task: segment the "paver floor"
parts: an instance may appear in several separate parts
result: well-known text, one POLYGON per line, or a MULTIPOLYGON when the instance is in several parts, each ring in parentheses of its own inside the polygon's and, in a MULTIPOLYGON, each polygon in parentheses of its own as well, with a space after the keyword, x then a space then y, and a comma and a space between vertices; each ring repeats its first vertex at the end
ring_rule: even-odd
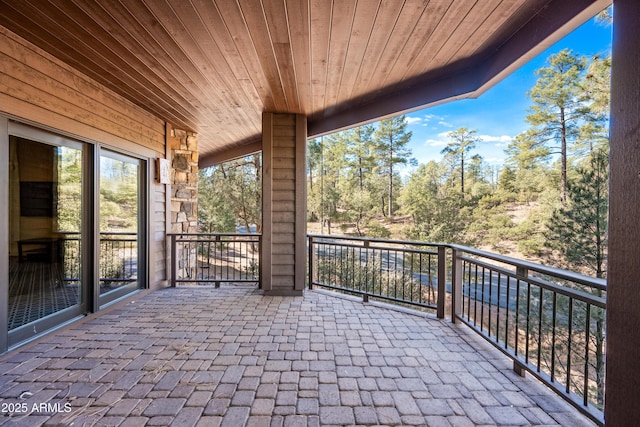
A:
POLYGON ((0 359, 0 425, 149 426, 233 426, 400 425, 446 426, 540 425, 557 426, 592 426, 591 422, 531 377, 520 378, 511 369, 511 363, 467 328, 427 316, 414 315, 308 290, 304 297, 264 297, 260 291, 244 287, 202 288, 188 287, 156 291, 136 299, 104 315, 73 326, 0 359))

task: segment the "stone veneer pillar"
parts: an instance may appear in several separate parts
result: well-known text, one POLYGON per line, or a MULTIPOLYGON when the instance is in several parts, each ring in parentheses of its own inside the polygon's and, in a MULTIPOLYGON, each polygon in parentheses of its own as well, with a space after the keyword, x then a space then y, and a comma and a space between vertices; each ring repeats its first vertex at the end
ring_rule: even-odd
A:
POLYGON ((182 130, 171 128, 168 137, 170 143, 171 153, 170 159, 172 168, 171 173, 171 233, 194 233, 198 231, 197 213, 198 179, 198 143, 196 134, 182 130))

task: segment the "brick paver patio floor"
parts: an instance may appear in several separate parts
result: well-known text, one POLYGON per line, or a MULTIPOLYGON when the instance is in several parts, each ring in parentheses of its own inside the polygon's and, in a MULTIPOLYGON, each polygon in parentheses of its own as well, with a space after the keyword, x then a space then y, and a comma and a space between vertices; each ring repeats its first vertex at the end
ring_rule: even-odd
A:
POLYGON ((108 313, 50 335, 39 342, 4 356, 0 361, 0 397, 3 412, 0 425, 191 426, 234 426, 397 425, 451 426, 532 425, 589 426, 593 424, 557 396, 530 377, 521 378, 511 370, 512 364, 468 328, 426 316, 409 314, 309 290, 303 298, 265 297, 258 290, 240 287, 190 288, 156 290, 108 313))

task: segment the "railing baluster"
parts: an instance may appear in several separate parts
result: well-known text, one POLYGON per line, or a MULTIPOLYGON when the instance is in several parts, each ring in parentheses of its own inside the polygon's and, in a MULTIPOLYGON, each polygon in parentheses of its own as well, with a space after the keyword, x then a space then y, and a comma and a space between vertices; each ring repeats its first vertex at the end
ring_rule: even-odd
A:
POLYGON ((500 315, 501 293, 501 274, 502 273, 498 272, 497 279, 497 307, 496 312, 497 310, 496 317, 496 342, 500 341, 499 340, 500 319, 500 315))
POLYGON ((571 375, 571 363, 572 341, 572 337, 573 315, 573 299, 569 298, 568 326, 567 354, 567 358, 566 369, 567 373, 566 384, 566 393, 570 393, 571 375))
POLYGON ((526 328, 525 339, 526 337, 525 344, 525 360, 528 364, 529 360, 530 336, 530 320, 531 298, 531 284, 527 282, 527 295, 526 318, 526 328))
POLYGON ((516 298, 515 321, 515 354, 518 355, 519 337, 520 333, 519 326, 519 320, 520 314, 519 310, 520 290, 520 279, 516 279, 516 298))
POLYGON ((506 349, 508 348, 509 338, 508 336, 509 330, 510 302, 511 279, 511 277, 507 276, 506 294, 505 321, 505 331, 504 348, 506 349))
POLYGON ((543 288, 539 288, 540 295, 539 300, 538 324, 538 339, 537 362, 537 371, 540 372, 541 366, 542 336, 543 314, 543 304, 544 290, 543 288))
POLYGON ((585 310, 586 310, 585 317, 585 343, 584 366, 584 376, 583 399, 583 405, 587 407, 589 400, 589 348, 590 334, 591 312, 591 305, 587 303, 585 310))
MULTIPOLYGON (((473 321, 475 327, 477 323, 477 315, 478 293, 478 266, 476 263, 474 270, 474 288, 473 309, 474 314, 473 321)), ((469 270, 471 276, 471 263, 469 263, 470 265, 469 270)), ((471 282, 471 277, 469 279, 471 282)))
POLYGON ((555 358, 556 336, 556 329, 557 307, 557 293, 553 291, 552 310, 552 335, 551 356, 550 379, 552 383, 555 381, 555 358))

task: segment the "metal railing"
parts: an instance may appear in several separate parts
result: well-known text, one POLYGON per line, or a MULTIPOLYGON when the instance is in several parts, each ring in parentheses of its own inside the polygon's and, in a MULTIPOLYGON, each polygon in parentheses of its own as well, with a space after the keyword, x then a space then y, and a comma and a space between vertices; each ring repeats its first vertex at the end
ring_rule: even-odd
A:
MULTIPOLYGON (((138 245, 137 232, 104 232, 100 235, 99 268, 99 279, 101 284, 125 284, 137 280, 138 252, 138 245)), ((80 281, 80 259, 81 242, 79 233, 64 233, 60 240, 63 281, 80 281)))
POLYGON ((530 372, 599 424, 603 425, 605 353, 606 281, 466 247, 451 245, 453 261, 452 275, 453 279, 453 321, 462 321, 514 360, 514 369, 519 373, 530 372))
POLYGON ((256 233, 191 233, 189 234, 170 234, 170 242, 172 266, 171 271, 171 285, 184 284, 199 284, 212 283, 218 288, 222 282, 234 282, 241 283, 246 282, 259 284, 260 275, 260 251, 261 235, 256 233))
POLYGON ((445 262, 445 248, 434 244, 365 238, 353 238, 340 236, 308 235, 309 257, 309 287, 317 286, 360 295, 367 301, 369 297, 436 310, 440 318, 444 317, 444 304, 446 277, 445 262))
POLYGON ((309 288, 316 286, 362 296, 366 302, 370 297, 407 305, 412 305, 435 310, 438 317, 444 318, 446 305, 453 321, 465 323, 513 360, 515 370, 523 375, 526 370, 545 383, 597 423, 603 425, 605 355, 606 281, 462 246, 403 241, 319 235, 308 235, 309 288))

